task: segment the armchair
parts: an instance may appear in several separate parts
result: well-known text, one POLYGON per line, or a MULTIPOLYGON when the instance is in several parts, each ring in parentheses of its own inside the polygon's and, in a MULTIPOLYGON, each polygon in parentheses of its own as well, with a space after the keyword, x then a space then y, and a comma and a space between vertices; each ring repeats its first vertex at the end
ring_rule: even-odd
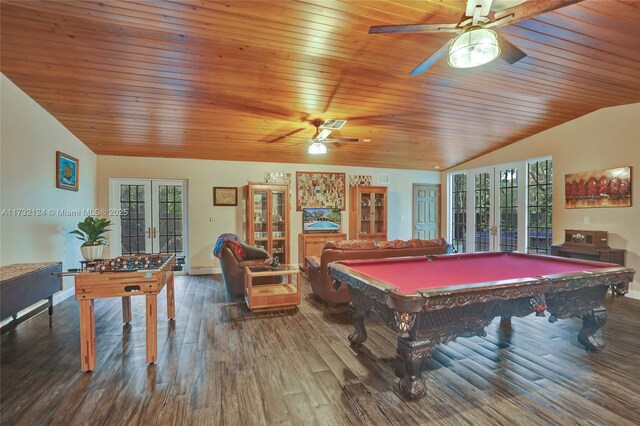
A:
MULTIPOLYGON (((247 266, 260 266, 269 267, 270 263, 272 259, 267 251, 260 248, 248 245, 246 243, 239 241, 246 255, 244 258, 237 256, 232 249, 225 245, 222 249, 220 255, 220 263, 223 277, 227 291, 231 294, 241 296, 244 294, 244 280, 245 272, 244 268, 247 266)), ((278 282, 283 278, 279 276, 277 277, 263 277, 254 279, 254 284, 270 284, 278 282)))

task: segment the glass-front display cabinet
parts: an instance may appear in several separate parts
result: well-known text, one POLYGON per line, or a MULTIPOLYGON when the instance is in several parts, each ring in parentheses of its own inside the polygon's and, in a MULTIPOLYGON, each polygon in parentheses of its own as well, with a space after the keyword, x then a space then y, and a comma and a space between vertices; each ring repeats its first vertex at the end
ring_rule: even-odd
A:
POLYGON ((244 188, 247 203, 246 210, 247 232, 246 239, 248 244, 262 248, 268 251, 271 256, 278 259, 281 264, 288 264, 290 259, 289 238, 289 213, 290 207, 289 184, 250 183, 244 188))
POLYGON ((387 240, 387 187, 379 186, 356 186, 351 188, 350 195, 350 201, 349 218, 350 222, 349 231, 349 239, 364 239, 382 241, 387 240))

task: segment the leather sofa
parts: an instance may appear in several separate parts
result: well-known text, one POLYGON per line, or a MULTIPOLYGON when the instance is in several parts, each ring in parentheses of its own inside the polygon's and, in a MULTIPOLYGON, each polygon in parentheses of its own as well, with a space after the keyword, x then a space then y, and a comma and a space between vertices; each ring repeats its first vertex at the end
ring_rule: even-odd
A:
POLYGON ((444 238, 439 238, 434 240, 411 240, 407 241, 397 240, 380 242, 363 240, 330 241, 326 243, 320 256, 312 256, 305 259, 308 269, 308 278, 314 294, 329 305, 341 304, 351 302, 346 286, 341 286, 338 292, 333 291, 332 281, 328 271, 328 264, 335 261, 358 259, 367 259, 444 254, 448 252, 449 246, 444 238))
MULTIPOLYGON (((227 291, 234 295, 240 296, 244 295, 244 284, 245 272, 244 268, 247 266, 258 266, 269 267, 270 263, 272 259, 267 251, 260 248, 248 245, 243 242, 239 242, 246 254, 243 258, 236 255, 231 248, 226 245, 222 248, 220 256, 220 262, 222 274, 227 291)), ((264 277, 254 278, 254 284, 269 284, 282 281, 282 276, 276 277, 264 277)))

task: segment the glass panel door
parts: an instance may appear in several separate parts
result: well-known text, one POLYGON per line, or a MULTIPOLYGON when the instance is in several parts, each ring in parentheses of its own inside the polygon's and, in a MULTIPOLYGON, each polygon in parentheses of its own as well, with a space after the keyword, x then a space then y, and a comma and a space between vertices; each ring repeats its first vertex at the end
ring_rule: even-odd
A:
POLYGON ((493 221, 492 201, 493 197, 493 173, 488 171, 475 173, 474 186, 474 215, 475 235, 474 246, 475 252, 481 252, 495 250, 492 243, 493 221))
POLYGON ((111 179, 110 198, 110 209, 121 214, 109 216, 112 223, 112 230, 110 234, 111 246, 109 256, 113 257, 146 253, 174 253, 180 257, 184 256, 187 261, 186 232, 186 185, 184 181, 155 180, 143 179, 111 179))
POLYGON ((152 233, 153 245, 153 252, 158 253, 174 253, 178 256, 184 256, 184 237, 186 233, 184 223, 184 205, 183 201, 184 189, 182 182, 156 181, 152 181, 152 187, 154 204, 153 215, 154 216, 152 233))
POLYGON ((255 191, 253 197, 254 234, 254 240, 256 246, 269 251, 268 236, 269 231, 268 226, 269 222, 268 213, 268 191, 255 191))
POLYGON ((360 202, 361 210, 360 225, 360 229, 362 234, 370 234, 372 231, 371 219, 372 205, 372 198, 370 193, 360 193, 360 202))
POLYGON ((152 253, 151 224, 151 187, 150 182, 145 180, 135 181, 130 181, 118 183, 115 191, 112 191, 113 209, 122 213, 118 216, 112 217, 113 231, 111 238, 110 256, 139 254, 144 253, 152 253))
POLYGON ((374 221, 372 225, 374 233, 384 233, 385 231, 384 227, 385 221, 385 213, 384 208, 385 204, 384 195, 383 193, 374 193, 373 196, 374 205, 373 209, 373 217, 374 221))
POLYGON ((518 216, 519 196, 518 167, 510 167, 512 168, 496 169, 496 175, 499 188, 499 198, 497 223, 499 239, 499 251, 513 251, 518 249, 518 216))
POLYGON ((286 197, 284 191, 271 191, 271 226, 272 252, 272 257, 277 258, 281 264, 286 264, 286 240, 285 219, 286 197))

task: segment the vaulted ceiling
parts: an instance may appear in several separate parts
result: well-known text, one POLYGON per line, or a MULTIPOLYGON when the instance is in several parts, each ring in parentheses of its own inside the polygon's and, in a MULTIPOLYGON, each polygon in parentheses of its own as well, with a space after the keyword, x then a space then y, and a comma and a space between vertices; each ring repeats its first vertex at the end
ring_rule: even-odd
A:
POLYGON ((1 8, 1 71, 98 154, 331 164, 420 169, 444 169, 603 107, 640 102, 640 2, 588 0, 501 28, 500 32, 529 56, 511 66, 500 59, 476 69, 453 69, 443 60, 420 76, 408 76, 409 72, 451 38, 452 34, 408 34, 368 35, 370 25, 458 22, 466 1, 234 1, 50 1, 2 1, 1 8), (347 118, 349 123, 340 131, 343 137, 368 138, 372 141, 330 145, 326 156, 309 156, 305 139, 314 135, 314 118, 347 118))

